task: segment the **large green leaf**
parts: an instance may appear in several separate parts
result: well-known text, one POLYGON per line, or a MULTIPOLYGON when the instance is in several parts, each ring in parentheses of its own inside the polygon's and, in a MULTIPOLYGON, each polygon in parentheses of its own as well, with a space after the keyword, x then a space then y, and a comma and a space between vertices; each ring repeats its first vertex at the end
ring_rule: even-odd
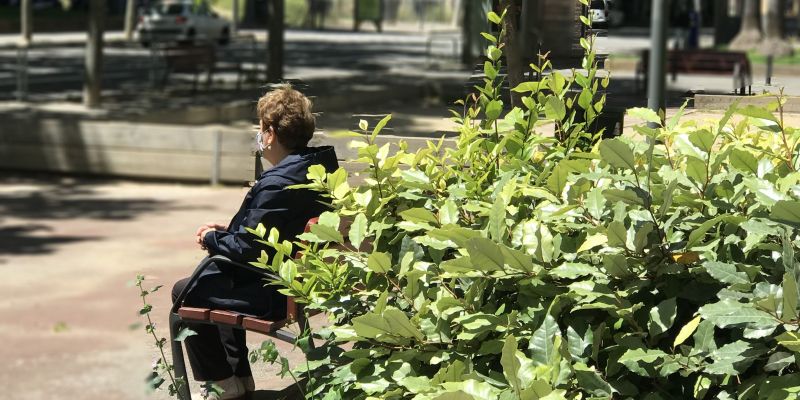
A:
POLYGON ((685 342, 695 331, 699 325, 701 321, 701 317, 697 316, 682 327, 678 334, 675 338, 673 342, 673 348, 674 348, 685 342))
POLYGON ((602 159, 612 166, 618 168, 626 168, 632 170, 635 168, 633 152, 627 144, 618 139, 610 139, 601 142, 599 148, 602 159))
POLYGON ((547 365, 556 350, 553 343, 555 336, 560 336, 560 331, 557 322, 550 314, 546 314, 542 324, 534 332, 529 343, 529 349, 531 352, 532 359, 535 365, 547 365))
POLYGON ((782 320, 787 321, 798 319, 798 314, 797 310, 798 304, 798 284, 795 277, 795 275, 791 272, 784 273, 782 287, 783 291, 782 302, 783 300, 782 309, 782 320))
POLYGON ((693 336, 694 348, 701 351, 709 353, 717 348, 715 340, 715 325, 710 321, 704 320, 699 325, 693 336))
POLYGON ((747 276, 744 272, 739 272, 734 264, 725 263, 713 261, 708 261, 702 264, 707 272, 714 278, 721 282, 733 285, 734 284, 748 284, 749 280, 747 276))
POLYGON ((428 210, 423 208, 413 208, 400 212, 400 216, 405 220, 411 222, 418 222, 429 223, 438 226, 439 222, 435 214, 428 210))
POLYGON ((566 109, 565 105, 563 101, 557 97, 553 96, 554 97, 548 97, 545 103, 545 114, 547 118, 553 120, 558 121, 562 121, 566 116, 566 109))
POLYGON ((795 358, 794 354, 786 352, 776 352, 771 355, 768 360, 764 368, 767 371, 780 371, 795 362, 795 358))
POLYGON ((631 371, 639 375, 647 377, 655 375, 655 367, 668 355, 660 350, 634 349, 631 350, 627 350, 618 360, 618 362, 624 365, 631 371))
POLYGON ((800 225, 800 201, 786 201, 782 200, 775 203, 771 209, 770 218, 777 221, 796 225, 800 225))
POLYGON ((775 338, 780 345, 792 351, 796 352, 800 352, 800 332, 789 332, 787 331, 780 335, 775 338))
POLYGON ((762 119, 770 121, 777 123, 778 121, 773 113, 764 108, 752 105, 748 105, 748 106, 737 108, 736 113, 753 118, 762 119))
POLYGON ((711 356, 714 361, 712 364, 706 367, 706 371, 712 374, 723 375, 738 375, 744 372, 756 358, 760 357, 765 351, 763 348, 751 345, 750 343, 742 341, 736 341, 736 342, 725 345, 712 352, 711 356))
POLYGON ((519 378, 518 375, 521 368, 521 364, 516 354, 517 352, 517 339, 512 335, 508 335, 505 340, 500 361, 503 368, 503 374, 516 394, 518 398, 521 398, 522 383, 519 378))
POLYGON ((499 245, 492 240, 480 237, 467 240, 466 247, 474 266, 479 270, 484 271, 491 271, 502 270, 504 266, 504 258, 499 245))
POLYGON ((702 150, 708 153, 712 150, 714 144, 715 138, 714 134, 707 130, 698 130, 700 131, 692 132, 689 136, 690 142, 702 150))
POLYGON ((387 273, 392 270, 392 264, 391 257, 389 254, 382 252, 374 252, 368 257, 367 266, 369 269, 377 273, 383 274, 387 273))
POLYGON ((576 378, 582 390, 584 390, 595 396, 601 396, 609 399, 615 391, 609 383, 605 381, 598 371, 592 367, 589 367, 581 363, 576 363, 574 366, 576 378))
POLYGON ((660 125, 663 123, 659 115, 651 109, 647 108, 636 107, 638 108, 631 108, 627 110, 627 115, 631 117, 641 119, 646 122, 653 123, 660 125))
POLYGON ((504 202, 503 197, 498 195, 495 200, 489 214, 489 224, 488 222, 490 236, 494 241, 502 242, 505 238, 507 232, 506 221, 506 214, 507 204, 504 202))
POLYGON ((661 302, 650 310, 650 319, 648 323, 649 332, 651 336, 656 336, 661 334, 670 329, 674 322, 677 311, 677 307, 676 298, 670 298, 661 302))
POLYGON ((687 243, 686 249, 690 249, 701 243, 710 229, 723 222, 733 224, 739 224, 746 220, 746 217, 735 215, 727 215, 723 214, 704 222, 697 228, 690 233, 687 243))
POLYGON ((600 246, 608 242, 608 239, 606 235, 602 233, 598 233, 588 236, 581 246, 577 250, 578 253, 589 250, 598 246, 600 246))
POLYGON ((733 148, 729 154, 729 158, 731 165, 740 170, 751 174, 756 175, 758 170, 757 161, 755 157, 749 152, 744 150, 733 148))
POLYGON ((354 219, 351 225, 348 233, 348 237, 353 247, 359 249, 366 235, 368 226, 368 222, 366 217, 363 213, 359 213, 354 219))
POLYGON ((751 305, 734 301, 730 299, 726 299, 719 302, 706 305, 700 308, 699 312, 702 317, 720 328, 724 328, 734 325, 739 325, 750 324, 761 327, 768 327, 777 326, 779 323, 773 316, 763 311, 758 310, 751 305))

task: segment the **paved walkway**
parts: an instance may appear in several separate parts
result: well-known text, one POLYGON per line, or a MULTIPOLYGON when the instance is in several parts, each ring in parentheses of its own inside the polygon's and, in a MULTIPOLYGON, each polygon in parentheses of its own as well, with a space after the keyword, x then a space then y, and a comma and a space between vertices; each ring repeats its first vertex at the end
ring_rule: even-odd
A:
MULTIPOLYGON (((0 284, 0 343, 5 343, 0 366, 1 398, 33 400, 73 399, 92 400, 166 399, 166 395, 147 396, 144 381, 156 354, 155 348, 141 327, 129 328, 144 321, 138 314, 141 303, 138 290, 130 284, 139 272, 147 275, 147 286, 164 285, 163 289, 151 298, 159 334, 168 335, 167 315, 172 282, 189 274, 204 255, 193 242, 193 234, 199 224, 209 221, 226 222, 237 208, 245 191, 241 188, 192 186, 31 177, 27 178, 3 177, 0 181, 0 264, 4 277, 0 284)), ((274 377, 276 369, 258 363, 255 369, 259 389, 278 389, 290 384, 274 377)), ((266 337, 251 334, 250 342, 257 346, 266 337)), ((275 398, 270 391, 262 390, 256 399, 275 398)), ((283 354, 291 354, 291 346, 281 345, 283 354)), ((298 361, 300 355, 295 353, 291 359, 298 361)))

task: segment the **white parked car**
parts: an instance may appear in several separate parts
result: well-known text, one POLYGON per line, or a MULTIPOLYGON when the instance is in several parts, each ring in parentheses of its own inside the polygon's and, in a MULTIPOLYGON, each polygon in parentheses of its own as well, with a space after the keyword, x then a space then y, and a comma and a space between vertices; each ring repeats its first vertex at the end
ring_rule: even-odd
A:
POLYGON ((136 30, 141 44, 146 47, 155 42, 176 42, 185 43, 208 42, 213 41, 222 44, 227 44, 230 40, 230 22, 222 18, 217 13, 213 12, 205 1, 196 2, 189 0, 163 0, 155 3, 141 14, 136 30))
POLYGON ((608 22, 609 13, 610 9, 609 4, 606 0, 592 0, 590 3, 589 12, 589 16, 592 22, 592 26, 595 28, 599 28, 603 29, 608 27, 608 22))

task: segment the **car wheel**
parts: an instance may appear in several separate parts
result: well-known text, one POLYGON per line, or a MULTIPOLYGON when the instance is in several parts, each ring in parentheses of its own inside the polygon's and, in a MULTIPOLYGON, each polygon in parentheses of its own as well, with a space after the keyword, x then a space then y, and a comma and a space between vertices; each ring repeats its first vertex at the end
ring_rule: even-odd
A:
POLYGON ((218 40, 219 44, 224 46, 230 43, 230 32, 228 27, 224 28, 223 29, 218 40))

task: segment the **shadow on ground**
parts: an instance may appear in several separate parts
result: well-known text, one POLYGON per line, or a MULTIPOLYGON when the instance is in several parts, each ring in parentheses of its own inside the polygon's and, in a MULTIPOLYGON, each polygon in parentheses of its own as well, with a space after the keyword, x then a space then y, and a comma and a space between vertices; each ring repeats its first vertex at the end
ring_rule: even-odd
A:
POLYGON ((88 180, 58 177, 46 177, 30 174, 26 175, 7 176, 0 179, 0 190, 5 186, 18 185, 18 189, 2 191, 0 198, 0 255, 18 255, 52 253, 56 246, 79 241, 99 239, 91 235, 79 236, 62 236, 51 233, 54 229, 45 223, 48 221, 73 219, 122 221, 133 219, 144 213, 167 213, 178 209, 174 202, 145 198, 109 198, 96 187, 108 182, 100 180, 88 180), (43 182, 47 182, 49 189, 45 190, 31 189, 25 187, 26 182, 43 182))
MULTIPOLYGON (((55 246, 81 241, 98 239, 96 237, 54 236, 46 233, 52 230, 49 227, 41 225, 13 225, 15 226, 0 227, 0 235, 3 239, 0 243, 0 256, 5 255, 25 255, 47 253, 53 252, 55 246)), ((0 264, 6 264, 5 260, 0 257, 0 264)))

